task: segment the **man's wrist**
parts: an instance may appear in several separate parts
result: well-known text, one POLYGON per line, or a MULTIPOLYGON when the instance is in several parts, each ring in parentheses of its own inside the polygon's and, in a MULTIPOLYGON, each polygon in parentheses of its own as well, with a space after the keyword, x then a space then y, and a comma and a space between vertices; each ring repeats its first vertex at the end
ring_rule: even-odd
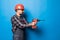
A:
POLYGON ((32 26, 32 23, 27 24, 30 26, 32 26))

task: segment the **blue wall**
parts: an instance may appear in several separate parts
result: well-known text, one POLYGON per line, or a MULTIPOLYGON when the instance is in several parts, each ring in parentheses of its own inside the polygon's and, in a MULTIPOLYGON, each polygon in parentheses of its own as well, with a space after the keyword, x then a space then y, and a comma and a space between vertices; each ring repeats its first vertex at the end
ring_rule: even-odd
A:
POLYGON ((42 20, 46 20, 44 21, 38 22, 37 26, 39 27, 35 30, 34 30, 27 28, 26 31, 27 37, 26 35, 27 39, 28 40, 60 40, 60 8, 59 4, 60 6, 59 0, 0 0, 0 40, 12 40, 12 36, 11 27, 12 29, 10 18, 11 20, 11 15, 12 17, 15 13, 14 8, 16 4, 20 3, 24 5, 25 7, 25 13, 28 17, 27 18, 28 23, 29 21, 30 23, 33 18, 37 18, 42 20))

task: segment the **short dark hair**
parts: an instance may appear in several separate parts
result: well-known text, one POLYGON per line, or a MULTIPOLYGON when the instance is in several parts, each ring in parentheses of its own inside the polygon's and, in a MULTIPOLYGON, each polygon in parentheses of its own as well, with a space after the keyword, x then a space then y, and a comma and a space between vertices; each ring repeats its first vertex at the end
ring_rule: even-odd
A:
POLYGON ((25 9, 18 9, 14 10, 17 12, 17 10, 22 10, 23 11, 25 9))

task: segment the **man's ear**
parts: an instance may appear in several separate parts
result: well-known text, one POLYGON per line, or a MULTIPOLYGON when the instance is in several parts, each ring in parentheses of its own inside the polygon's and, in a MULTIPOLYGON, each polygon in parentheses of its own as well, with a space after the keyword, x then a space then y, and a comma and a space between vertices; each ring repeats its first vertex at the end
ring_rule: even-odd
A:
POLYGON ((14 11, 17 12, 17 9, 14 11))

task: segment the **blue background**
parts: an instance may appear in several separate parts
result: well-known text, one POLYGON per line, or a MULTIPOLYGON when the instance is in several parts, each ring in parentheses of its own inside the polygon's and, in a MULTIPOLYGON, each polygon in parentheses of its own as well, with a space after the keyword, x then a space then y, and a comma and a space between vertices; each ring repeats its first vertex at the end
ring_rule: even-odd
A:
POLYGON ((24 5, 25 7, 25 13, 27 16, 27 21, 30 22, 31 22, 33 18, 37 18, 42 20, 46 20, 44 21, 38 22, 37 26, 39 27, 35 30, 30 29, 28 28, 27 27, 26 32, 27 36, 26 34, 27 40, 60 40, 60 1, 58 0, 0 0, 0 40, 12 40, 12 35, 13 35, 11 31, 12 26, 11 23, 11 19, 10 21, 11 18, 15 13, 14 9, 15 5, 20 3, 24 5))

